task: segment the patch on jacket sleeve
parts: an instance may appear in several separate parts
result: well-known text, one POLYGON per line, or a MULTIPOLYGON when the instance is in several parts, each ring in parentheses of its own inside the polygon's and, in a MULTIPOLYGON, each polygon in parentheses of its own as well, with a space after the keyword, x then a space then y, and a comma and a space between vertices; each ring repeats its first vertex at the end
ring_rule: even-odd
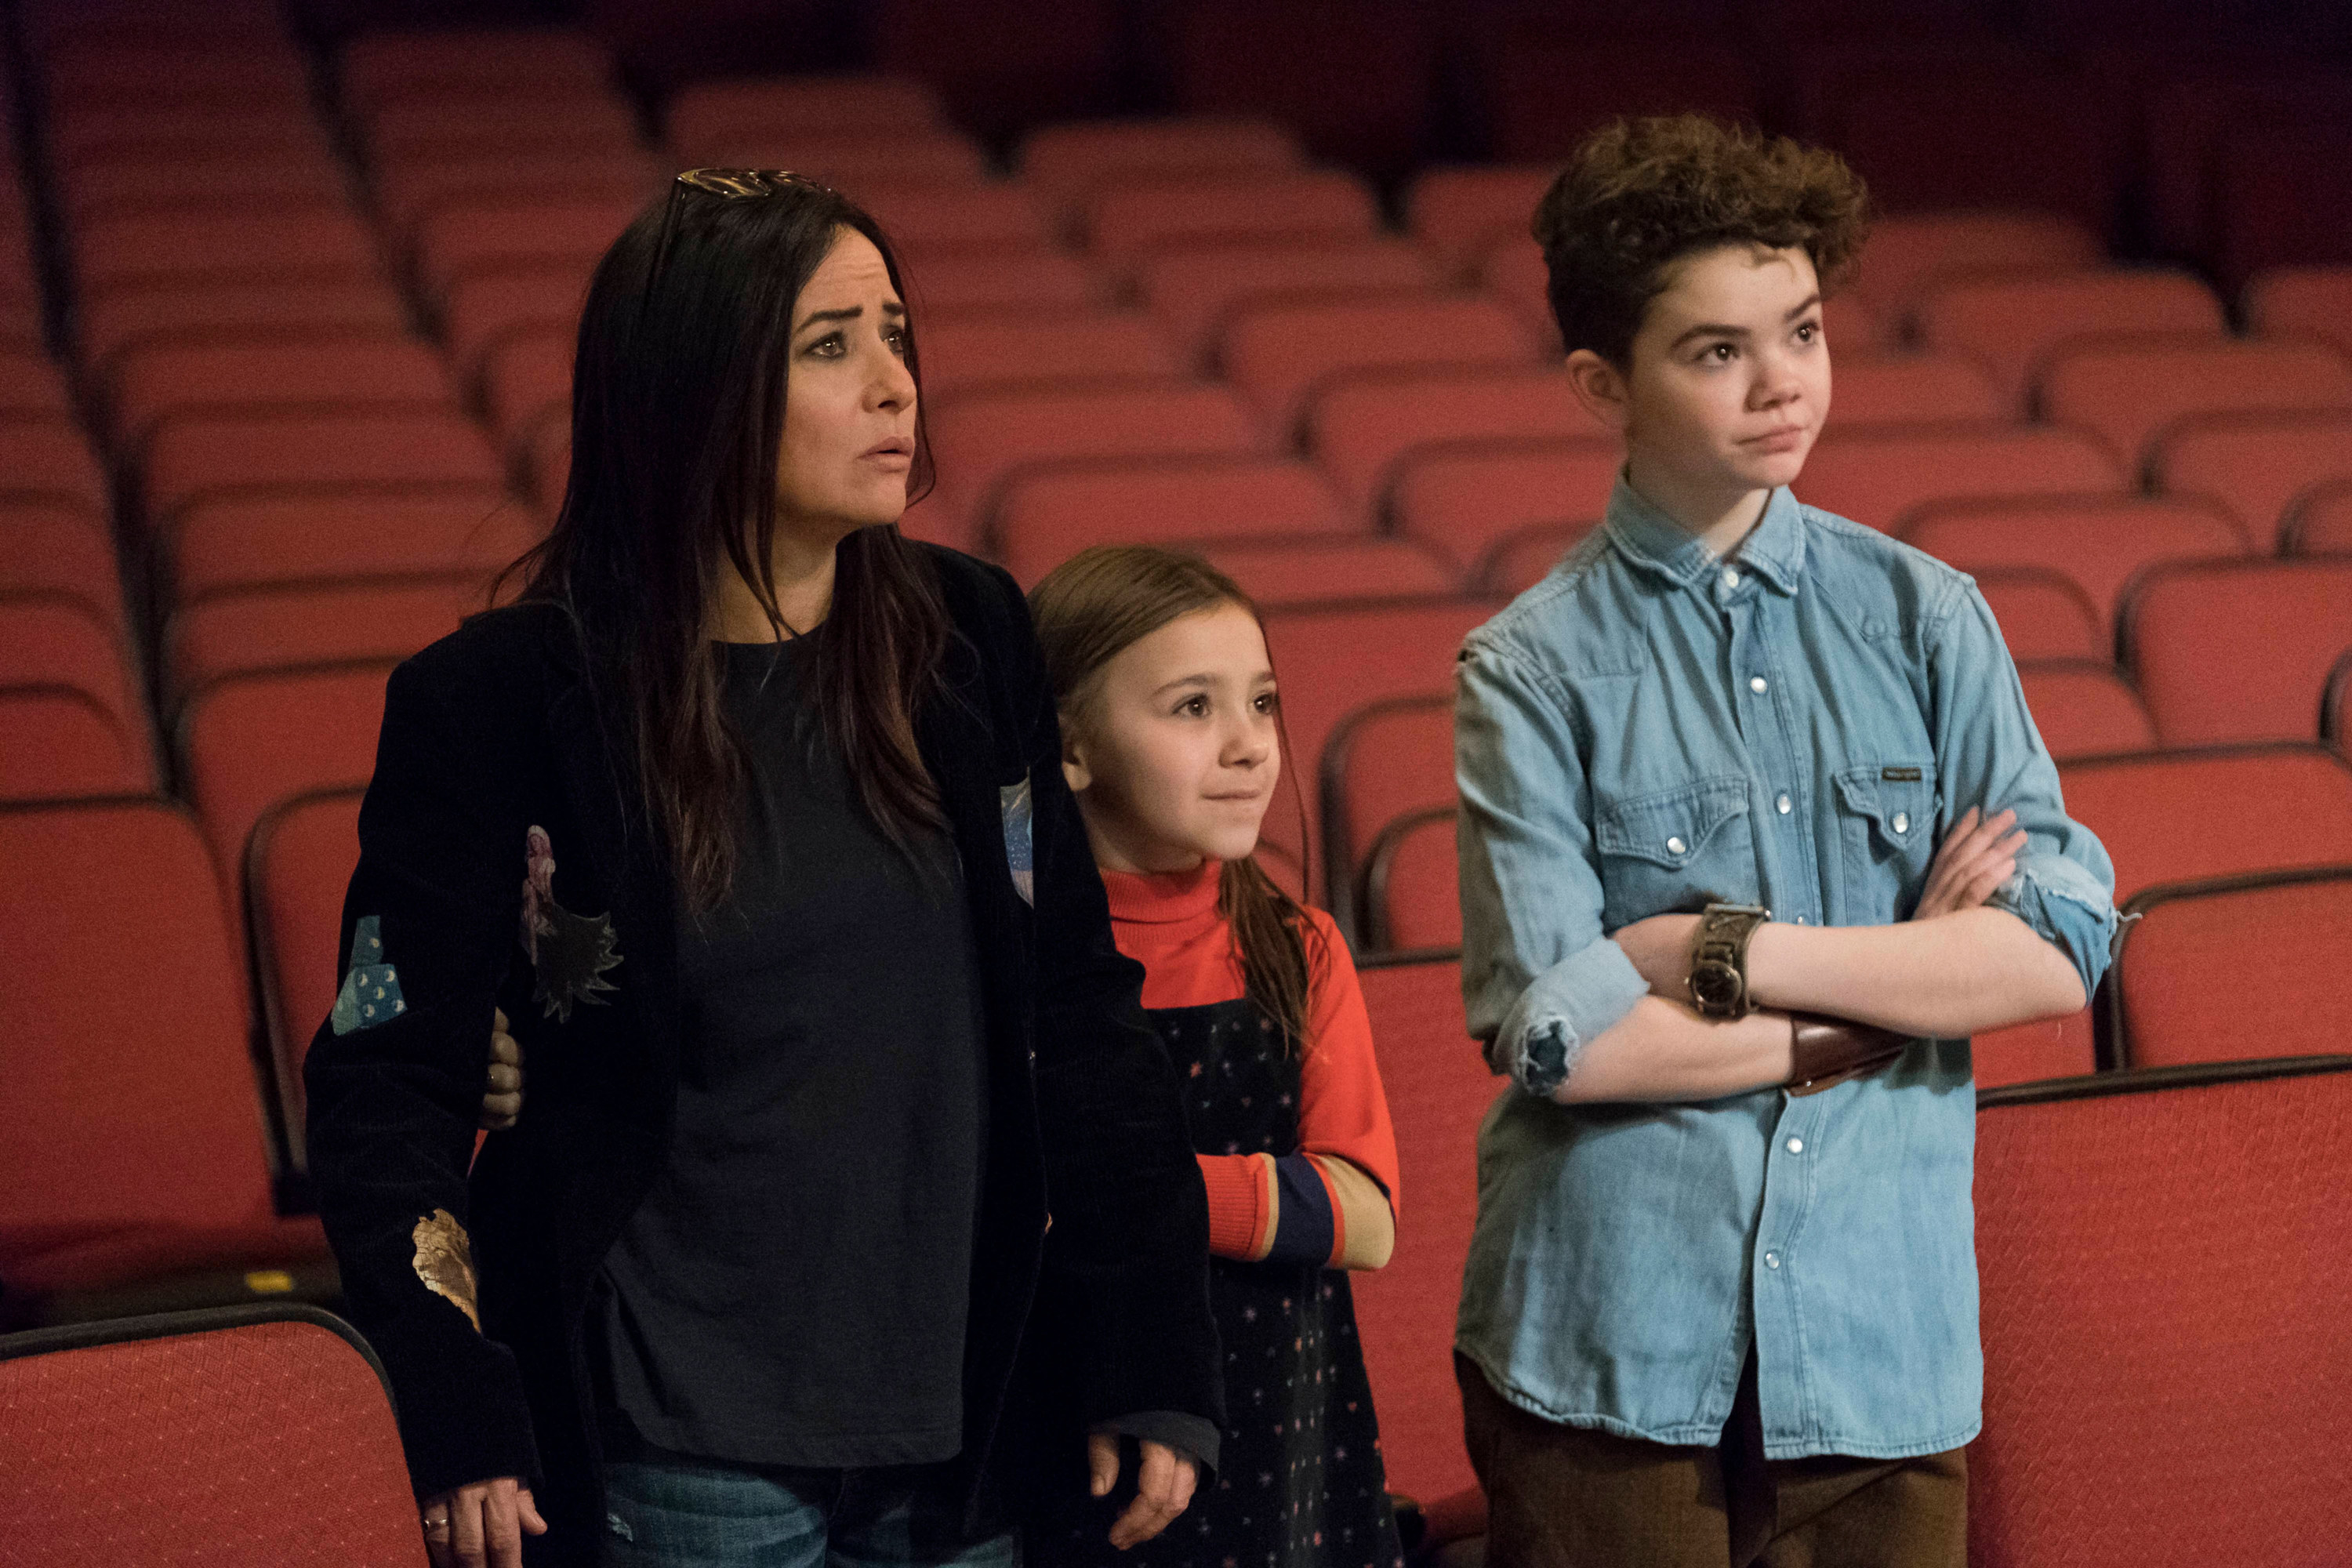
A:
POLYGON ((381 917, 372 915, 361 918, 355 924, 349 969, 330 1017, 332 1029, 338 1037, 390 1021, 406 1011, 395 967, 385 962, 381 932, 381 917))
POLYGON ((575 1003, 604 1005, 599 994, 618 989, 602 976, 622 962, 609 913, 588 918, 573 914, 556 902, 551 890, 555 867, 551 838, 541 826, 530 826, 526 838, 526 870, 521 914, 521 939, 536 973, 535 999, 542 1004, 545 1015, 564 1023, 575 1003))
POLYGON ((437 1207, 431 1215, 419 1219, 411 1233, 415 1247, 414 1271, 427 1289, 450 1300, 465 1314, 478 1333, 481 1328, 477 1303, 477 1284, 467 1233, 448 1209, 437 1207))
POLYGON ((1026 775, 1016 784, 999 788, 1006 856, 1013 886, 1024 901, 1034 906, 1034 887, 1032 788, 1026 775))

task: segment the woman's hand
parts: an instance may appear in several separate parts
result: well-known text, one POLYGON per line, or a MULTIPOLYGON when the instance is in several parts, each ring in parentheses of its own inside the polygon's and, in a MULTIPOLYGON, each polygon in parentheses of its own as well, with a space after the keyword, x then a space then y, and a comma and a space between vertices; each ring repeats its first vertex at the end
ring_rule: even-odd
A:
POLYGON ((1692 1003, 1689 977, 1701 916, 1687 914, 1664 914, 1639 921, 1619 929, 1612 937, 1649 985, 1654 995, 1686 1005, 1692 1003))
POLYGON ((530 1489, 510 1476, 468 1485, 427 1499, 420 1510, 432 1568, 521 1568, 520 1533, 544 1534, 548 1527, 537 1511, 530 1489))
POLYGON ((1917 921, 1980 907, 2016 872, 2016 856, 2029 841, 2024 830, 2010 831, 2017 819, 2014 811, 2005 810, 1988 817, 1972 806, 1953 824, 1937 852, 1925 889, 1911 919, 1917 921))
MULTIPOLYGON (((1150 1439, 1141 1439, 1137 1496, 1113 1524, 1108 1540, 1120 1552, 1156 1537, 1188 1507, 1198 1480, 1198 1463, 1188 1454, 1150 1439)), ((1116 1435, 1097 1433, 1087 1436, 1092 1496, 1107 1497, 1117 1483, 1120 1468, 1119 1439, 1116 1435)))
POLYGON ((522 1105, 522 1054, 519 1042, 507 1032, 510 1025, 502 1010, 494 1009, 493 1029, 479 1126, 486 1131, 504 1131, 515 1126, 522 1105))

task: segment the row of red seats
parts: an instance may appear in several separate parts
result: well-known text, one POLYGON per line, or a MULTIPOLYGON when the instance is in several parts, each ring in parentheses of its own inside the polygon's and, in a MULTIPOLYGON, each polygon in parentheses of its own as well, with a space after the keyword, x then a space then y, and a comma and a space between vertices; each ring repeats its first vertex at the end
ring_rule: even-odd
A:
MULTIPOLYGON (((2340 1452, 2352 1404, 2352 1344, 2333 1327, 2352 1268, 2341 1215, 2352 1196, 2352 1058, 2130 1072, 1980 1096, 1975 1195, 1985 1384, 1983 1435, 1969 1450, 1970 1561, 1991 1567, 2051 1561, 2147 1568, 2214 1562, 2315 1562, 2352 1526, 2340 1489, 2315 1486, 2276 1455, 2340 1452)), ((331 1548, 343 1563, 414 1563, 414 1510, 390 1398, 371 1352, 347 1325, 309 1308, 247 1306, 0 1335, 0 1442, 17 1457, 0 1489, 27 1564, 227 1565, 331 1548)), ((1453 964, 1369 966, 1362 976, 1414 1209, 1387 1268, 1355 1280, 1358 1321, 1380 1413, 1389 1485, 1421 1525, 1423 1552, 1482 1533, 1486 1509, 1465 1453, 1451 1357, 1454 1309, 1475 1216, 1475 1132, 1497 1089, 1465 1037, 1453 964)), ((2227 1019, 2222 1030, 2260 1032, 2260 1020, 2227 1019)))

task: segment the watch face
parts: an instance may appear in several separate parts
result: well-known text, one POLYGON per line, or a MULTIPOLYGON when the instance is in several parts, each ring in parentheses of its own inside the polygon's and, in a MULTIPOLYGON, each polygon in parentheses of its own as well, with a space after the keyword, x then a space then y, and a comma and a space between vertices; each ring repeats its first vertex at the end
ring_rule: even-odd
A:
POLYGON ((1696 1000, 1705 1006, 1727 1006, 1737 1004, 1743 993, 1738 971, 1727 964, 1715 962, 1699 963, 1694 967, 1690 978, 1691 990, 1696 1000))

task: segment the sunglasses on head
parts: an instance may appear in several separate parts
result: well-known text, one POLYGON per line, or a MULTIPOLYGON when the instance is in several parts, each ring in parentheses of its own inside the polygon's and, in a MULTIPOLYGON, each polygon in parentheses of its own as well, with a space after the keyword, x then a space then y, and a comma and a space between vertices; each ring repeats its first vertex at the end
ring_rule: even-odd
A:
POLYGON ((725 197, 756 197, 780 194, 790 189, 824 189, 819 182, 788 170, 702 167, 680 172, 676 177, 675 185, 725 197))

